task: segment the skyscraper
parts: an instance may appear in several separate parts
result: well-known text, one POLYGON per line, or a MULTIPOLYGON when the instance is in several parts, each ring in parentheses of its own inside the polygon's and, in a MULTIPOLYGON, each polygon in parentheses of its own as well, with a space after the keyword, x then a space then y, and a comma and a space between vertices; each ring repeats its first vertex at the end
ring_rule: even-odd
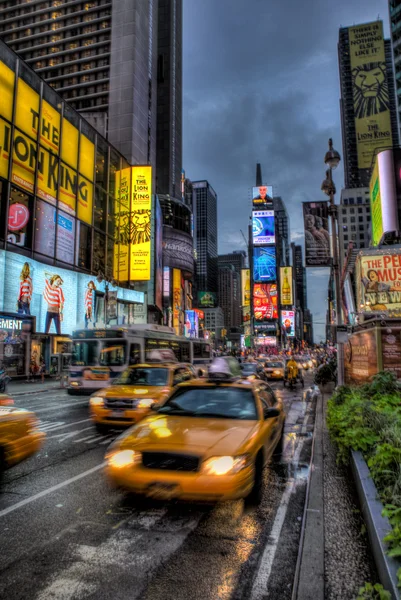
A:
POLYGON ((163 194, 168 194, 177 198, 181 197, 180 185, 181 181, 182 157, 182 0, 158 0, 158 36, 157 65, 157 133, 156 162, 157 168, 156 191, 163 194))
POLYGON ((361 248, 368 248, 371 236, 371 217, 369 188, 352 188, 350 189, 342 189, 341 194, 340 206, 338 210, 339 253, 340 265, 341 269, 348 250, 348 245, 352 240, 355 253, 361 248))
POLYGON ((389 0, 390 27, 391 33, 393 62, 394 66, 396 87, 396 94, 399 122, 401 122, 401 46, 401 0, 389 0))
POLYGON ((345 184, 345 188, 357 188, 368 187, 373 163, 373 157, 377 149, 399 144, 399 137, 391 46, 390 40, 382 40, 382 21, 351 27, 340 28, 338 48, 340 83, 341 96, 340 101, 345 184), (366 49, 357 57, 358 52, 355 47, 359 44, 371 43, 372 39, 375 52, 370 60, 366 55, 366 49), (375 89, 376 97, 372 96, 370 77, 375 84, 373 69, 377 69, 377 85, 375 89), (382 57, 382 61, 375 56, 382 57))
POLYGON ((219 305, 222 309, 224 313, 224 323, 227 329, 241 326, 241 276, 235 269, 233 265, 227 265, 218 269, 218 295, 219 305))
POLYGON ((218 269, 223 268, 227 266, 233 266, 234 270, 241 276, 241 269, 246 268, 246 251, 234 251, 234 252, 218 256, 218 269))
POLYGON ((196 204, 195 210, 196 214, 196 237, 197 267, 196 282, 198 291, 205 291, 217 293, 218 281, 217 253, 218 243, 217 214, 217 195, 208 181, 197 181, 192 183, 195 192, 196 204))
POLYGON ((282 266, 290 264, 290 226, 288 214, 284 203, 281 197, 273 197, 273 206, 275 213, 275 222, 276 240, 277 258, 278 264, 282 265, 282 266))

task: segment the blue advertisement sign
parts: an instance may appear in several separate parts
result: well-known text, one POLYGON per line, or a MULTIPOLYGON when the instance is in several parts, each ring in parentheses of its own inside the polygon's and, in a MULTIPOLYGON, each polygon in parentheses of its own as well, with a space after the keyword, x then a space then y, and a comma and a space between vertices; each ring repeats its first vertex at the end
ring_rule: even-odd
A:
POLYGON ((253 254, 253 276, 254 282, 274 282, 277 280, 276 257, 276 250, 274 246, 270 247, 254 247, 253 254))
POLYGON ((199 322, 199 318, 198 313, 194 310, 186 310, 185 313, 185 336, 191 338, 198 338, 199 322))
POLYGON ((262 210, 258 211, 252 211, 253 245, 260 245, 275 244, 275 227, 274 210, 262 210))

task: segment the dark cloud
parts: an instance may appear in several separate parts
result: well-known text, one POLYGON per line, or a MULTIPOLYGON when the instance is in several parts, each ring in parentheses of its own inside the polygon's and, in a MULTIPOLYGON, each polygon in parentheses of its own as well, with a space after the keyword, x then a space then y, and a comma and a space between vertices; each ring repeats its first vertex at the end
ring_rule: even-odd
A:
MULTIPOLYGON (((337 149, 341 152, 337 47, 339 27, 374 20, 380 15, 388 32, 387 0, 364 0, 363 4, 340 0, 335 3, 310 0, 184 0, 184 168, 191 179, 208 179, 218 194, 219 252, 226 252, 245 247, 239 230, 246 232, 249 220, 251 187, 254 183, 256 162, 261 162, 264 182, 274 185, 275 194, 282 197, 287 207, 294 241, 302 242, 302 201, 324 199, 320 188, 325 170, 323 159, 329 137, 333 137, 337 149)), ((314 314, 318 336, 323 336, 327 290, 327 270, 308 276, 309 305, 314 314)), ((340 167, 334 176, 339 190, 343 184, 343 173, 340 167)))

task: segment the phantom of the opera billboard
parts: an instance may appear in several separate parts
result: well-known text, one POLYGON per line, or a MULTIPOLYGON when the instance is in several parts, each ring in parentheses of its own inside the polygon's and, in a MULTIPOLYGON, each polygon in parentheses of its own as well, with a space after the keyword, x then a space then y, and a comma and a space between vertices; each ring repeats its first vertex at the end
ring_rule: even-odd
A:
POLYGON ((357 305, 360 311, 366 313, 383 313, 389 317, 401 317, 401 250, 395 249, 391 251, 377 251, 371 250, 361 251, 357 258, 356 267, 356 275, 357 305))
POLYGON ((370 169, 372 165, 372 159, 375 153, 382 148, 392 147, 392 138, 389 89, 387 75, 386 60, 382 21, 376 21, 349 28, 350 61, 352 80, 356 143, 359 169, 370 169))
POLYGON ((275 244, 275 227, 274 210, 260 210, 252 212, 252 220, 253 242, 254 245, 264 245, 275 244))

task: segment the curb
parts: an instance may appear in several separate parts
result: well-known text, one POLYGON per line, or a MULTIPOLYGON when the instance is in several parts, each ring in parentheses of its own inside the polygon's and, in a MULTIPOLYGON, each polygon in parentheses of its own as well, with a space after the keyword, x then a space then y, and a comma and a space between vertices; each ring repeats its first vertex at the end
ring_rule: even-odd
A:
POLYGON ((324 510, 323 487, 323 396, 319 394, 317 398, 314 440, 312 450, 310 476, 306 499, 305 516, 305 525, 303 537, 300 541, 301 548, 299 562, 299 571, 295 576, 292 600, 324 600, 325 592, 324 537, 324 510))
POLYGON ((384 588, 390 592, 393 600, 400 600, 400 592, 397 586, 398 580, 397 575, 397 571, 400 567, 400 562, 388 556, 386 553, 388 545, 382 541, 386 534, 391 530, 391 526, 387 518, 382 516, 383 505, 378 498, 377 490, 373 481, 370 476, 370 472, 361 452, 357 451, 351 451, 351 466, 355 481, 362 512, 367 528, 368 534, 373 556, 380 580, 384 588))
POLYGON ((17 392, 7 391, 8 394, 13 397, 16 396, 28 395, 48 392, 60 389, 65 389, 67 388, 62 388, 59 386, 55 386, 53 387, 44 389, 40 389, 29 391, 25 391, 17 392))

